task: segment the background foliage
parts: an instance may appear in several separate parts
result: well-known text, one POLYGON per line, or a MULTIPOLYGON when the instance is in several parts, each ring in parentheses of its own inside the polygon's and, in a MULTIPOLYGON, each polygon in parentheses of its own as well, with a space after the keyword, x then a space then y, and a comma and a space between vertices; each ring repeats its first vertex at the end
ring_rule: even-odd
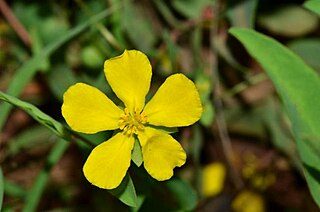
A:
POLYGON ((320 6, 319 0, 302 1, 298 0, 269 1, 265 0, 184 0, 162 1, 105 0, 9 1, 0 0, 0 100, 0 106, 0 210, 5 211, 81 210, 106 211, 194 211, 274 211, 295 210, 316 211, 320 202, 320 157, 320 125, 318 115, 319 108, 320 34, 319 24, 320 6), (82 174, 82 166, 92 147, 109 138, 113 132, 105 132, 90 136, 76 134, 66 127, 60 111, 63 93, 71 85, 77 82, 85 82, 99 88, 115 101, 119 102, 106 83, 103 72, 103 63, 106 59, 120 54, 125 49, 139 49, 147 54, 153 66, 153 80, 149 99, 168 75, 179 72, 183 73, 196 83, 205 112, 199 122, 190 127, 182 128, 172 134, 181 143, 188 154, 187 164, 176 170, 174 178, 165 182, 158 182, 147 175, 143 168, 132 164, 128 175, 118 189, 110 191, 102 190, 90 185, 82 174))

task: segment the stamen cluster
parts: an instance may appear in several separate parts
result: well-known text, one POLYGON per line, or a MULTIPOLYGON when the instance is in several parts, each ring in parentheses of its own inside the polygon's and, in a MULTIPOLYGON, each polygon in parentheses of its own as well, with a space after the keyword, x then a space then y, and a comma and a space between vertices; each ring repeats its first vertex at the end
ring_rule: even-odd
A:
POLYGON ((124 114, 120 117, 119 122, 119 127, 122 131, 123 129, 124 134, 130 136, 133 134, 138 134, 138 131, 144 130, 144 126, 147 122, 147 118, 144 114, 137 111, 133 111, 135 112, 132 114, 130 112, 127 107, 124 110, 124 114))

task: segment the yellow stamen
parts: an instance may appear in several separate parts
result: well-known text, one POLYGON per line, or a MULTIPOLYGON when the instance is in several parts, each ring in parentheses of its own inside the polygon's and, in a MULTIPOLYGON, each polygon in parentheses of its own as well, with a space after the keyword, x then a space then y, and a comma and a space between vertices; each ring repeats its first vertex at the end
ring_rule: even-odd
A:
POLYGON ((119 128, 125 132, 123 133, 129 136, 130 136, 133 134, 138 134, 138 131, 140 131, 144 129, 144 126, 147 122, 147 117, 142 113, 144 112, 140 113, 139 111, 135 110, 133 114, 129 112, 129 111, 126 107, 124 110, 124 114, 120 117, 119 122, 119 128))

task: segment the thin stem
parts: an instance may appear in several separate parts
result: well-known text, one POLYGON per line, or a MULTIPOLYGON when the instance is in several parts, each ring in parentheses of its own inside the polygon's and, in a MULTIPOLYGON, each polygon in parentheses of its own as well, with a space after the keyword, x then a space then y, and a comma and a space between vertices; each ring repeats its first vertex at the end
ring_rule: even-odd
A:
POLYGON ((29 34, 25 28, 20 22, 9 7, 4 0, 0 0, 0 11, 6 19, 8 22, 16 32, 22 41, 29 47, 30 47, 32 43, 30 38, 29 34))
POLYGON ((214 102, 215 109, 216 115, 216 122, 219 136, 227 163, 230 173, 231 178, 236 188, 239 189, 243 186, 243 182, 236 169, 233 162, 233 152, 231 142, 223 112, 223 105, 220 91, 221 91, 220 81, 218 71, 218 62, 217 53, 216 49, 214 45, 214 39, 218 34, 218 22, 220 1, 216 1, 216 2, 213 6, 213 13, 214 15, 210 31, 211 39, 211 47, 212 57, 211 62, 212 79, 214 102))

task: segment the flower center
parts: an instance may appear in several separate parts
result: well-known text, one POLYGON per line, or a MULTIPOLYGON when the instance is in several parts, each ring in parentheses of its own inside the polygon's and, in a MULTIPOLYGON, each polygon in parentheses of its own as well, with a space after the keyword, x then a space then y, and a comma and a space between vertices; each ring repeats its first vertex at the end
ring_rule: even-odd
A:
POLYGON ((125 108, 124 113, 120 118, 119 121, 119 128, 124 131, 124 134, 130 136, 133 134, 135 134, 137 135, 139 130, 143 130, 144 128, 144 124, 148 123, 147 122, 147 117, 142 113, 135 111, 134 114, 131 114, 127 108, 125 108))

